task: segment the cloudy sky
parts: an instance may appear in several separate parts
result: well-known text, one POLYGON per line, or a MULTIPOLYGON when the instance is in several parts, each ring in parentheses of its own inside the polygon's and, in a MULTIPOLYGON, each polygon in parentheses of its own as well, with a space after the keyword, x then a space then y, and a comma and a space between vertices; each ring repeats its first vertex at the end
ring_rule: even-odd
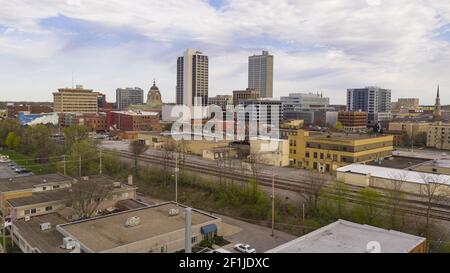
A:
POLYGON ((0 0, 0 100, 52 100, 51 93, 60 87, 71 86, 71 75, 74 70, 76 83, 106 93, 109 101, 114 101, 116 87, 140 86, 147 91, 155 77, 166 102, 175 101, 176 59, 188 46, 202 51, 210 55, 210 95, 230 94, 233 89, 247 88, 247 57, 267 48, 275 57, 274 95, 278 97, 293 92, 322 92, 331 98, 333 103, 344 103, 346 88, 374 85, 392 89, 394 97, 420 97, 423 103, 433 103, 437 83, 441 85, 443 103, 450 103, 450 6, 448 0, 244 0, 107 0, 0 0))

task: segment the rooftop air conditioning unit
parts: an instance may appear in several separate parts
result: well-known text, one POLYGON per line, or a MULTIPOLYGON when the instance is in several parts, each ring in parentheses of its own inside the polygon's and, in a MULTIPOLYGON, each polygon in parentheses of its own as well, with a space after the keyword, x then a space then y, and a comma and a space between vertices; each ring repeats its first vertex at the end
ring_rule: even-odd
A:
POLYGON ((47 222, 45 223, 40 224, 40 230, 43 231, 50 230, 52 226, 51 223, 47 222))
POLYGON ((25 216, 24 219, 26 221, 30 221, 31 217, 29 216, 25 216))
POLYGON ((126 220, 125 225, 127 227, 134 227, 139 225, 140 223, 140 218, 136 216, 132 217, 131 217, 126 220))
POLYGON ((169 212, 169 216, 177 216, 179 213, 179 209, 170 209, 169 212))
POLYGON ((89 177, 87 176, 83 176, 82 179, 84 181, 88 181, 89 179, 89 177))
POLYGON ((62 250, 63 249, 71 250, 75 248, 75 241, 70 237, 67 237, 63 238, 63 244, 61 246, 62 250))
POLYGON ((113 182, 113 187, 116 188, 120 188, 121 187, 121 183, 119 182, 113 182))

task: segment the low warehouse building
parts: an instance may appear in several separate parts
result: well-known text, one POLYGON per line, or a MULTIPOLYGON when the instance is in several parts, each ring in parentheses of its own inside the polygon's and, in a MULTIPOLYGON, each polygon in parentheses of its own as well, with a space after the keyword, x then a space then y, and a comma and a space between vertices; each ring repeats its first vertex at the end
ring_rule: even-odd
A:
POLYGON ((367 225, 358 224, 343 220, 338 221, 314 231, 308 234, 266 252, 267 253, 427 253, 427 244, 425 238, 391 230, 387 230, 367 225))
MULTIPOLYGON (((69 237, 76 241, 80 244, 81 252, 92 253, 149 253, 176 252, 184 249, 185 243, 185 224, 184 207, 171 202, 124 212, 76 222, 61 225, 56 228, 65 237, 69 237), (131 225, 127 226, 126 224, 131 218, 139 220, 137 225, 131 225), (177 214, 171 213, 175 210, 179 210, 177 214)), ((204 239, 221 232, 221 219, 197 210, 192 209, 192 245, 196 245, 204 239)))
POLYGON ((353 164, 337 169, 337 180, 345 183, 351 185, 366 187, 370 187, 386 189, 392 189, 396 181, 402 183, 400 191, 416 194, 421 194, 425 192, 427 184, 436 184, 436 195, 450 195, 450 175, 444 175, 405 170, 358 164, 353 164))

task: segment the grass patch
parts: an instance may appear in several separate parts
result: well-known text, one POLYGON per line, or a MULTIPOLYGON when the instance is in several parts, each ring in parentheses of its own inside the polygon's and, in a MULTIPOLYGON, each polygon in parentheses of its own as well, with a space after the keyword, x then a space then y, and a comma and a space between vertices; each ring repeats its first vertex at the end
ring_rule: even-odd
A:
POLYGON ((51 173, 55 172, 56 168, 55 167, 57 164, 53 162, 45 163, 40 163, 36 162, 35 158, 22 154, 13 150, 4 149, 0 151, 0 154, 7 155, 8 155, 10 159, 16 163, 16 164, 29 170, 35 174, 35 175, 39 175, 51 173))

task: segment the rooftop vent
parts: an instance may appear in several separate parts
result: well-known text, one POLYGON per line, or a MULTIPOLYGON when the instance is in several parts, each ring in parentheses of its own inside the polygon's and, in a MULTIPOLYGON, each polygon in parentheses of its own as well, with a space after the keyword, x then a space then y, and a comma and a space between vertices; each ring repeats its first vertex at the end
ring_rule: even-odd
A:
POLYGON ((169 212, 169 216, 175 216, 179 215, 179 209, 178 209, 172 208, 174 209, 170 209, 169 212))
POLYGON ((131 217, 127 219, 125 223, 125 227, 130 228, 130 227, 134 227, 140 225, 140 217, 136 216, 132 217, 131 217))
POLYGON ((50 230, 52 226, 50 222, 48 222, 40 224, 40 229, 41 231, 45 231, 50 230))

